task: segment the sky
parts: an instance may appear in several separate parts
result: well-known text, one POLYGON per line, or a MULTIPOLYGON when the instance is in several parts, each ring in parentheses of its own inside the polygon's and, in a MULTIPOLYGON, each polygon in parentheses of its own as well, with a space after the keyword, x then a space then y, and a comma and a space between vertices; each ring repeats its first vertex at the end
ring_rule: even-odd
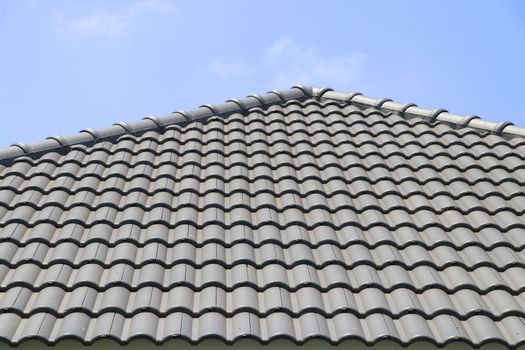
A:
POLYGON ((132 121, 148 115, 162 116, 178 109, 190 109, 206 103, 220 103, 227 99, 275 89, 285 89, 296 84, 330 87, 343 92, 359 92, 372 97, 388 97, 399 102, 412 102, 427 108, 441 107, 458 114, 476 114, 491 120, 507 120, 525 127, 525 1, 297 1, 274 0, 255 1, 85 0, 0 0, 0 148, 14 143, 38 141, 52 135, 69 135, 87 127, 104 127, 119 121, 132 121))

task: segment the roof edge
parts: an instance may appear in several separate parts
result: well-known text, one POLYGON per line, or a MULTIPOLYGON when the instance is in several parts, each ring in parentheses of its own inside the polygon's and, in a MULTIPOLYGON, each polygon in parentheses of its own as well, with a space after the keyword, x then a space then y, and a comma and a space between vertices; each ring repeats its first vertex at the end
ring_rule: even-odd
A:
POLYGON ((374 98, 366 96, 358 92, 348 93, 337 92, 329 88, 318 88, 314 87, 312 97, 316 98, 320 100, 324 99, 340 101, 364 107, 373 107, 385 112, 395 112, 407 118, 416 117, 426 119, 430 122, 440 121, 456 125, 460 127, 469 127, 493 133, 501 136, 516 137, 525 137, 525 127, 516 126, 511 121, 504 121, 500 122, 483 119, 476 115, 469 115, 467 116, 455 114, 441 108, 433 109, 422 108, 413 103, 404 103, 395 102, 388 98, 374 98))
POLYGON ((293 100, 303 101, 309 98, 315 98, 319 100, 332 100, 344 102, 364 107, 373 107, 385 112, 395 112, 407 118, 417 117, 426 119, 432 122, 438 121, 450 123, 462 127, 469 127, 490 132, 505 137, 525 137, 525 127, 516 126, 509 121, 499 122, 482 119, 476 115, 464 116, 448 112, 444 109, 430 109, 419 107, 412 103, 399 103, 387 98, 379 99, 365 96, 359 92, 347 93, 337 92, 330 88, 324 88, 296 85, 289 89, 283 90, 273 90, 261 95, 251 94, 244 98, 240 99, 233 98, 219 104, 206 104, 190 110, 179 110, 161 117, 149 116, 129 123, 119 122, 107 127, 98 129, 85 128, 78 133, 66 136, 53 135, 44 140, 29 144, 17 143, 5 148, 0 148, 0 165, 4 165, 21 156, 30 155, 37 155, 52 150, 64 150, 73 145, 86 144, 112 139, 130 133, 138 133, 160 128, 175 124, 182 124, 213 116, 225 117, 234 113, 244 112, 253 107, 265 107, 293 100))
POLYGON ((96 129, 86 128, 75 134, 64 136, 53 135, 43 140, 28 144, 20 142, 5 148, 0 148, 0 165, 4 165, 21 156, 30 155, 36 155, 53 150, 62 150, 76 144, 87 144, 111 139, 126 134, 143 132, 168 126, 174 124, 181 124, 213 116, 225 117, 234 113, 244 112, 253 107, 267 107, 271 105, 282 103, 292 100, 302 101, 313 97, 313 87, 296 85, 289 89, 283 90, 273 90, 263 94, 251 94, 244 98, 240 99, 233 98, 219 104, 205 104, 190 110, 178 110, 162 117, 150 116, 129 123, 119 122, 107 127, 96 129))

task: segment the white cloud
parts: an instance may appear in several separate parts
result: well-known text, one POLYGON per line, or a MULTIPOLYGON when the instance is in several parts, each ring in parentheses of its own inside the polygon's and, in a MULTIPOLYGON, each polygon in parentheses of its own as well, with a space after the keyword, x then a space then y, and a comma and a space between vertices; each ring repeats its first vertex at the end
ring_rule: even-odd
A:
POLYGON ((174 11, 173 3, 165 0, 141 0, 136 2, 130 7, 129 11, 135 14, 140 14, 145 12, 156 13, 154 12, 161 13, 165 13, 174 11))
POLYGON ((210 67, 213 73, 217 75, 222 78, 243 77, 248 75, 254 72, 254 68, 250 66, 241 60, 237 59, 230 62, 226 62, 219 58, 217 58, 210 63, 210 67))
POLYGON ((57 14, 55 18, 55 27, 57 34, 63 37, 76 37, 80 36, 85 37, 108 38, 120 38, 129 33, 130 29, 140 21, 144 19, 145 16, 155 14, 165 14, 172 13, 174 9, 171 3, 164 0, 140 0, 135 2, 120 11, 113 13, 100 12, 91 14, 81 17, 69 17, 62 14, 57 14))
POLYGON ((277 40, 267 48, 262 50, 262 57, 259 61, 249 64, 239 58, 228 62, 216 58, 210 65, 211 71, 221 78, 244 78, 256 71, 260 73, 261 77, 266 77, 269 86, 276 88, 285 88, 297 84, 332 85, 336 84, 346 85, 358 79, 364 68, 367 58, 365 54, 357 52, 340 55, 325 55, 315 46, 302 45, 287 37, 283 37, 277 40))
POLYGON ((60 34, 69 35, 73 35, 105 37, 117 37, 124 34, 127 26, 126 22, 122 16, 101 13, 99 14, 95 14, 80 18, 70 19, 61 15, 57 17, 57 28, 60 34))
POLYGON ((266 51, 266 62, 274 72, 273 75, 273 83, 279 86, 290 86, 297 83, 306 84, 318 84, 322 85, 334 83, 342 83, 346 84, 355 80, 359 77, 367 57, 365 54, 356 52, 345 55, 324 56, 319 49, 313 46, 307 46, 296 43, 291 38, 285 37, 274 42, 266 51))

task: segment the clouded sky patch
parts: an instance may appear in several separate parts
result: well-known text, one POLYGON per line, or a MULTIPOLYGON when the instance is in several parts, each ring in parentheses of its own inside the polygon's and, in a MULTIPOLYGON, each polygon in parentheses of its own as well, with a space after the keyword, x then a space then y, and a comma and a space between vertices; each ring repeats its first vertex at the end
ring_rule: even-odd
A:
POLYGON ((112 39, 120 39, 129 35, 133 29, 134 26, 143 21, 146 21, 152 17, 162 15, 171 14, 175 11, 172 3, 165 0, 140 0, 132 3, 128 6, 114 12, 99 12, 89 13, 82 16, 69 16, 63 13, 56 13, 54 22, 56 34, 62 38, 78 39, 79 38, 112 39))
POLYGON ((248 62, 240 58, 227 61, 218 58, 212 61, 210 65, 211 71, 221 78, 244 78, 256 71, 266 80, 268 85, 280 88, 284 88, 296 84, 331 84, 336 83, 347 84, 358 79, 364 69, 367 59, 367 55, 360 52, 355 52, 332 55, 324 54, 322 50, 316 46, 299 43, 289 37, 283 37, 276 40, 266 48, 261 48, 258 61, 248 62))
POLYGON ((213 73, 222 78, 245 77, 253 73, 255 69, 243 61, 239 59, 235 59, 230 61, 226 61, 220 58, 215 58, 210 64, 210 68, 213 73))

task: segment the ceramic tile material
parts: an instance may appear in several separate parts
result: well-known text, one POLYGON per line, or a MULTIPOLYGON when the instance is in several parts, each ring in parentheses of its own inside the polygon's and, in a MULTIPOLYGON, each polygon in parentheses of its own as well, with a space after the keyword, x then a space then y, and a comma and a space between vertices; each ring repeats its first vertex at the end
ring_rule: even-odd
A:
POLYGON ((421 339, 441 346, 458 340, 477 347, 492 341, 514 348, 525 342, 525 129, 510 124, 486 121, 474 116, 461 117, 443 110, 429 110, 408 104, 300 86, 199 108, 98 130, 86 129, 76 135, 51 138, 32 145, 18 144, 0 151, 0 340, 12 346, 33 338, 51 344, 70 337, 88 345, 105 336, 123 343, 142 337, 160 343, 176 336, 193 343, 212 337, 231 343, 248 336, 265 344, 281 336, 299 344, 316 337, 334 344, 356 338, 369 345, 386 338, 406 345, 421 339))

